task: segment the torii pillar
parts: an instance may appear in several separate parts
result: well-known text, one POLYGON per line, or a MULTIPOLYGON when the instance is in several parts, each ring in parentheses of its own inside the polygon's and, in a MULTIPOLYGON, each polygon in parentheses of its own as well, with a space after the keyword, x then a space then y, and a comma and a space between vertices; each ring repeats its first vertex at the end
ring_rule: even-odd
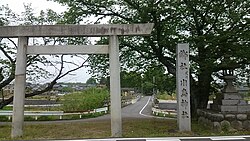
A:
POLYGON ((121 105, 120 74, 119 51, 119 45, 118 36, 141 36, 150 35, 151 32, 154 25, 153 23, 148 23, 144 24, 118 24, 96 25, 43 25, 21 26, 0 26, 0 37, 7 38, 18 38, 18 45, 15 78, 13 116, 11 138, 19 137, 23 135, 24 112, 24 108, 26 73, 26 55, 29 54, 97 54, 102 54, 109 53, 110 58, 110 84, 111 106, 111 131, 112 137, 122 137, 122 128, 121 105), (89 47, 77 45, 75 46, 28 46, 28 37, 81 37, 79 36, 91 37, 110 36, 110 41, 109 46, 104 46, 98 47, 93 45, 89 47))

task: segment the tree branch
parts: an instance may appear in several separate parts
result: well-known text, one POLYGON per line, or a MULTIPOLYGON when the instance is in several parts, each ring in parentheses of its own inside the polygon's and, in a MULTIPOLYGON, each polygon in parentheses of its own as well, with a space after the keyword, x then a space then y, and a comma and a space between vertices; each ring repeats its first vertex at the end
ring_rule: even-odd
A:
POLYGON ((137 10, 140 11, 141 7, 140 9, 140 6, 134 3, 130 0, 124 0, 124 3, 125 1, 128 5, 137 10))
POLYGON ((75 71, 85 66, 84 64, 88 61, 89 61, 89 56, 81 65, 73 69, 58 77, 58 79, 59 79, 74 71, 75 71))
POLYGON ((27 66, 30 66, 32 63, 32 61, 35 61, 33 60, 39 56, 40 55, 35 55, 35 56, 28 58, 27 62, 27 66))
POLYGON ((88 8, 92 10, 93 14, 107 16, 116 16, 121 18, 127 21, 132 21, 132 19, 121 15, 122 14, 112 11, 114 10, 108 9, 109 8, 105 5, 100 5, 92 3, 87 3, 89 2, 82 1, 81 3, 87 7, 88 8), (102 8, 106 10, 106 11, 110 13, 106 13, 102 11, 103 12, 97 12, 96 8, 97 9, 98 8, 102 8))
POLYGON ((16 47, 14 48, 18 48, 17 44, 12 40, 10 38, 6 38, 16 47))
POLYGON ((12 59, 12 58, 0 45, 0 49, 2 53, 6 56, 11 63, 15 63, 14 59, 12 59))
POLYGON ((4 81, 0 83, 0 89, 1 89, 6 86, 11 82, 14 80, 15 76, 15 64, 13 64, 11 68, 11 72, 8 78, 4 80, 4 81))
MULTIPOLYGON (((38 90, 34 91, 31 93, 29 93, 25 94, 25 98, 31 97, 37 95, 44 93, 53 89, 53 87, 57 82, 58 80, 72 72, 81 68, 85 66, 83 65, 90 59, 88 58, 79 66, 71 70, 70 70, 63 74, 62 71, 64 67, 63 54, 61 57, 61 66, 59 72, 59 73, 47 86, 47 87, 42 90, 38 90)), ((10 99, 5 100, 0 103, 0 109, 1 109, 5 106, 9 104, 13 101, 13 96, 9 98, 10 99)), ((7 85, 13 80, 15 76, 13 72, 13 74, 12 77, 6 80, 2 83, 0 84, 0 88, 3 88, 1 87, 3 84, 7 84, 7 85)))

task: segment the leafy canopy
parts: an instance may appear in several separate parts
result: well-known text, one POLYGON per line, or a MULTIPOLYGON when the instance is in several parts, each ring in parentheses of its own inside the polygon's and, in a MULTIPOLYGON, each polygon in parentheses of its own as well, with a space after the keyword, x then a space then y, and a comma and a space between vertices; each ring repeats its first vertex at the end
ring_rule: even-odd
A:
MULTIPOLYGON (((150 37, 120 37, 120 57, 122 65, 122 69, 129 71, 134 71, 145 72, 152 64, 163 65, 168 73, 175 75, 175 50, 177 43, 185 42, 189 43, 190 47, 191 81, 192 86, 191 91, 193 100, 192 104, 196 107, 202 108, 206 107, 211 88, 211 83, 220 77, 220 71, 224 69, 237 69, 241 72, 249 72, 250 50, 250 0, 221 0, 217 1, 211 0, 174 0, 170 1, 156 0, 109 0, 105 1, 95 0, 53 0, 69 6, 68 10, 64 15, 68 23, 81 23, 85 18, 94 17, 98 18, 92 23, 99 23, 101 19, 108 18, 110 23, 146 23, 150 22, 155 24, 153 31, 150 37)), ((102 74, 108 71, 105 67, 108 65, 106 56, 93 56, 89 63, 95 72, 99 69, 102 74)), ((247 73, 243 73, 243 76, 250 75, 247 73)))

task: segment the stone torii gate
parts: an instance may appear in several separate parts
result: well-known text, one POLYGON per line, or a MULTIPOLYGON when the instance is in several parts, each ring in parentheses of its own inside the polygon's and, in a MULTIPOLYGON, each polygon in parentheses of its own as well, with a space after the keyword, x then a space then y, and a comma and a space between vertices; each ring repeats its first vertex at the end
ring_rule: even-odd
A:
POLYGON ((153 23, 149 23, 145 24, 128 24, 94 25, 44 25, 22 26, 4 26, 0 27, 0 37, 7 38, 18 38, 18 45, 17 54, 15 75, 14 96, 14 100, 12 125, 11 136, 13 138, 23 136, 24 112, 25 89, 26 83, 26 64, 27 54, 95 54, 105 54, 109 53, 110 67, 110 84, 111 106, 111 129, 112 137, 122 137, 121 103, 120 80, 120 74, 119 51, 119 45, 118 36, 150 35, 153 27, 153 23), (109 36, 109 45, 101 45, 97 46, 91 45, 61 46, 28 46, 28 37, 78 37, 80 36, 93 37, 105 36, 109 36))

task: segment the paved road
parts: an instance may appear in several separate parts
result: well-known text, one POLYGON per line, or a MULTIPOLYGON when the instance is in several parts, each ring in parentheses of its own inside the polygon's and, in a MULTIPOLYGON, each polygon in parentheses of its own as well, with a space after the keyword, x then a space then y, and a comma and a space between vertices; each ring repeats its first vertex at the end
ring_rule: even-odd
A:
POLYGON ((133 104, 127 106, 122 109, 122 117, 125 118, 146 118, 150 117, 150 116, 152 112, 152 103, 151 96, 145 96, 143 97, 137 102, 133 104))
MULTIPOLYGON (((122 118, 151 118, 154 116, 151 116, 152 101, 150 96, 147 96, 140 98, 136 103, 129 105, 123 108, 122 109, 122 118)), ((38 123, 45 124, 57 123, 66 122, 84 122, 97 121, 106 120, 110 120, 110 114, 109 114, 95 118, 85 119, 71 120, 67 120, 49 121, 28 121, 24 123, 31 124, 40 124, 38 123)), ((0 122, 0 126, 2 124, 11 124, 11 122, 0 122)))
MULTIPOLYGON (((151 111, 152 105, 152 101, 150 96, 147 96, 140 98, 136 103, 129 105, 123 108, 122 109, 122 118, 152 118, 151 114, 152 110, 151 111)), ((84 119, 82 120, 88 121, 105 120, 109 120, 110 118, 110 114, 99 117, 90 119, 84 119)))

